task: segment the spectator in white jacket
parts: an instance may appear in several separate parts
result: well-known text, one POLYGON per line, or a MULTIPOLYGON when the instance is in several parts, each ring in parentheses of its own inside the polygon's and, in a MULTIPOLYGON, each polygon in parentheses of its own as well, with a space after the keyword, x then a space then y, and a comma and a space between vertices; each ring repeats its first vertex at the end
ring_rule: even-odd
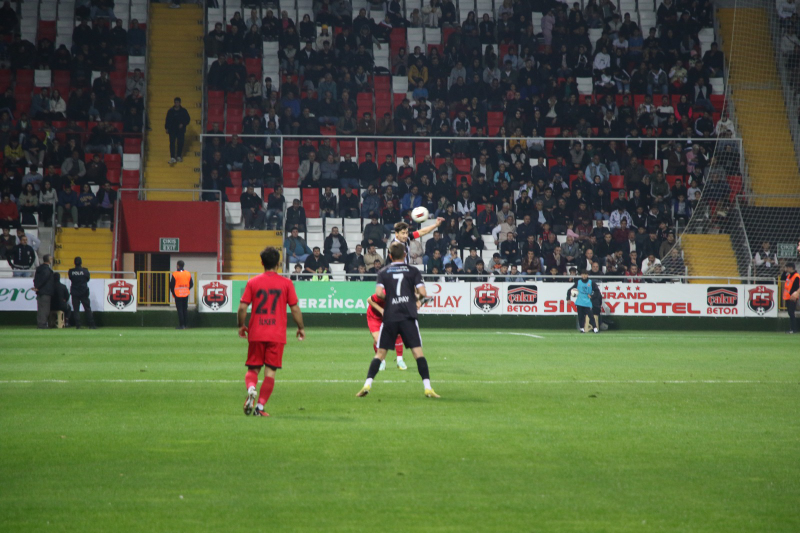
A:
POLYGON ((621 224, 621 220, 626 220, 628 227, 632 227, 633 225, 632 217, 625 208, 620 205, 618 209, 613 211, 610 215, 609 220, 609 228, 613 233, 613 230, 619 228, 621 224))
POLYGON ((653 268, 657 266, 661 266, 661 261, 657 258, 656 258, 654 253, 650 253, 647 258, 644 259, 641 270, 643 275, 650 275, 653 268))

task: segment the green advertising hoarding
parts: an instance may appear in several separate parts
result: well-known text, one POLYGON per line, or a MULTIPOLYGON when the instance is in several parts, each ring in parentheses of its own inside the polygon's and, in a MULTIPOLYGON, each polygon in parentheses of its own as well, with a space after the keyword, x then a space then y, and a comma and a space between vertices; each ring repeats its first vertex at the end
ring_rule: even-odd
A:
MULTIPOLYGON (((342 283, 315 281, 301 281, 294 283, 298 298, 301 311, 305 313, 353 314, 366 312, 367 304, 365 300, 375 292, 375 282, 352 282, 342 283)), ((233 281, 233 311, 237 309, 247 281, 233 281)))

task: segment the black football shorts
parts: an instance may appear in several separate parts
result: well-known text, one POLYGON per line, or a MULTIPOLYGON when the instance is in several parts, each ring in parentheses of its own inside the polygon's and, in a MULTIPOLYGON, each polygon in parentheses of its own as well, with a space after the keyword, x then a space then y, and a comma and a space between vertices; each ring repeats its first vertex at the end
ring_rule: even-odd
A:
POLYGON ((397 336, 400 336, 405 346, 410 349, 421 347, 422 343, 417 319, 410 318, 397 322, 383 322, 380 331, 378 346, 380 349, 393 350, 395 347, 397 336))

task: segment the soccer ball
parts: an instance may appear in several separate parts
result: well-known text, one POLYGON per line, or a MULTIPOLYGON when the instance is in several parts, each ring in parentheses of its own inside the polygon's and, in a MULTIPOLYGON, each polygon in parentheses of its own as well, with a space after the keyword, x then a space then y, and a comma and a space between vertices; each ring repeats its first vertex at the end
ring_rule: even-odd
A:
POLYGON ((429 212, 427 208, 421 206, 412 210, 411 214, 411 218, 417 223, 421 223, 429 218, 429 212))
POLYGON ((571 299, 574 300, 578 297, 578 291, 576 288, 572 288, 570 292, 571 299))

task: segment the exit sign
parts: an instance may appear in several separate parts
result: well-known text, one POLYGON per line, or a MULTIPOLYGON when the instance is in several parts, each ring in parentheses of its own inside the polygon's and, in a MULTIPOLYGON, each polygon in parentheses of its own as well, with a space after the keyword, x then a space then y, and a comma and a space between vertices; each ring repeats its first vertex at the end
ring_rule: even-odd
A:
POLYGON ((179 242, 180 238, 160 238, 159 251, 162 252, 180 252, 179 242))
POLYGON ((780 258, 797 258, 797 245, 794 243, 777 243, 777 256, 780 258))

